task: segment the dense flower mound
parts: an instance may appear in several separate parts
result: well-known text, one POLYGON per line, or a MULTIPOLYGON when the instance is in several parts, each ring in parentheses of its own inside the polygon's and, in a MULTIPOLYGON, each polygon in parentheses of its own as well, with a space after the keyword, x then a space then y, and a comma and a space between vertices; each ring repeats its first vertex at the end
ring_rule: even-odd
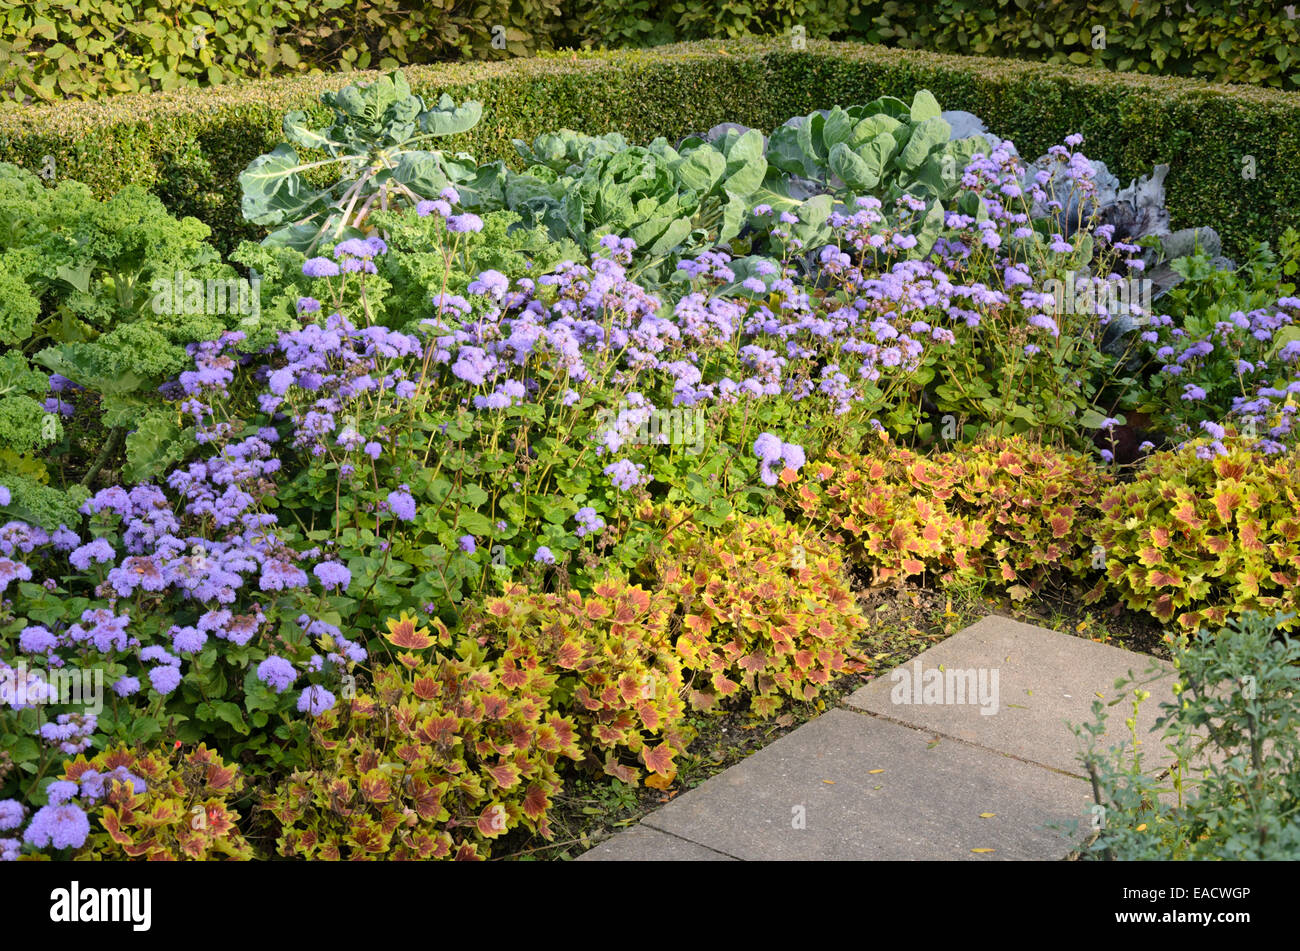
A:
POLYGON ((1203 438, 1178 449, 1153 455, 1131 483, 1114 486, 1099 502, 1103 517, 1097 536, 1105 566, 1104 576, 1091 593, 1092 600, 1118 595, 1129 607, 1150 612, 1162 621, 1177 621, 1183 628, 1196 629, 1205 624, 1220 625, 1230 616, 1249 611, 1293 614, 1282 626, 1294 627, 1300 572, 1300 461, 1295 453, 1261 458, 1251 450, 1256 439, 1227 432, 1220 439, 1203 438))
POLYGON ((667 789, 677 775, 675 756, 685 750, 693 734, 685 721, 685 680, 682 662, 673 649, 668 623, 674 600, 615 577, 598 582, 587 597, 573 590, 564 595, 532 592, 520 586, 510 586, 502 597, 489 600, 468 630, 471 636, 484 639, 512 677, 530 670, 545 670, 553 674, 556 693, 550 702, 560 707, 562 696, 573 696, 565 712, 576 722, 587 762, 623 782, 638 783, 644 767, 646 785, 667 789))
POLYGON ((1112 481, 1087 458, 1072 452, 1035 445, 1023 437, 988 436, 949 451, 926 456, 884 443, 867 455, 832 454, 812 468, 812 478, 796 488, 795 499, 804 516, 826 525, 832 536, 845 542, 860 564, 872 571, 872 583, 885 584, 929 571, 937 575, 1009 585, 1013 595, 1024 598, 1050 580, 1068 581, 1071 574, 1085 574, 1092 563, 1092 535, 1097 518, 1096 499, 1112 481))
POLYGON ((822 687, 843 674, 866 669, 857 641, 868 628, 845 577, 841 551, 800 526, 759 519, 732 519, 715 532, 701 530, 682 509, 667 507, 642 513, 668 527, 655 568, 656 583, 680 603, 680 629, 674 646, 684 668, 693 674, 689 695, 693 706, 706 711, 747 697, 750 713, 766 716, 778 711, 787 699, 815 701, 822 687))
POLYGON ((377 666, 370 689, 356 694, 343 714, 331 708, 319 720, 325 754, 322 764, 293 771, 262 804, 276 824, 279 855, 308 859, 482 859, 488 857, 493 841, 519 826, 549 837, 549 808, 562 787, 560 761, 582 761, 577 723, 554 708, 555 670, 535 664, 519 667, 502 658, 492 659, 476 640, 462 635, 455 643, 445 627, 435 623, 435 634, 408 614, 389 622, 385 640, 402 652, 399 663, 377 666))

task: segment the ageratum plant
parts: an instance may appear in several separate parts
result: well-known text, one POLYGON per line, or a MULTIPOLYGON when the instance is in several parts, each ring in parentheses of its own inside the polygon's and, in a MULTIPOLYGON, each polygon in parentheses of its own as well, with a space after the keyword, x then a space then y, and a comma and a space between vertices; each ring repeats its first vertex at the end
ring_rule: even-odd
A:
MULTIPOLYGON (((321 552, 296 548, 262 504, 281 465, 272 447, 281 438, 274 426, 247 428, 216 418, 208 400, 230 383, 236 362, 224 351, 244 338, 236 331, 215 343, 193 345, 196 366, 178 382, 203 457, 171 471, 163 487, 149 483, 100 489, 84 503, 85 535, 62 528, 53 533, 15 520, 0 528, 0 590, 10 595, 0 606, 0 733, 17 768, 3 779, 3 792, 37 803, 45 793, 40 784, 64 758, 116 742, 134 747, 168 734, 184 742, 210 741, 230 755, 251 754, 291 765, 306 734, 307 720, 331 706, 343 674, 367 657, 365 648, 342 633, 328 593, 348 586, 348 570, 321 552), (51 671, 63 669, 100 677, 103 705, 58 689, 51 671)), ((0 506, 10 501, 8 489, 0 486, 0 506)))
MULTIPOLYGON (((1209 426, 1232 424, 1259 437, 1258 449, 1269 454, 1280 452, 1295 439, 1293 421, 1300 389, 1300 296, 1274 296, 1249 289, 1249 280, 1210 268, 1203 257, 1181 259, 1173 265, 1185 278, 1161 304, 1173 314, 1158 315, 1141 335, 1152 373, 1138 408, 1152 415, 1164 431, 1184 439, 1204 434, 1209 426)), ((1255 281, 1264 283, 1257 261, 1255 281)))
MULTIPOLYGON (((303 267, 345 310, 349 283, 360 308, 360 327, 337 311, 319 322, 320 300, 301 300, 302 323, 267 351, 241 355, 239 332, 191 348, 195 364, 169 390, 197 450, 159 483, 109 486, 86 500, 77 529, 53 532, 15 521, 4 527, 0 586, 13 593, 0 614, 6 676, 23 681, 25 695, 6 694, 0 728, 19 769, 6 777, 6 793, 34 803, 60 757, 119 742, 137 745, 167 735, 292 770, 303 763, 309 721, 329 708, 374 645, 363 644, 385 615, 418 607, 454 622, 466 593, 493 590, 503 574, 561 587, 590 584, 601 555, 638 565, 654 528, 637 529, 633 511, 656 478, 660 496, 706 499, 700 522, 719 525, 738 506, 761 509, 780 461, 782 477, 797 477, 804 450, 761 427, 775 420, 815 419, 843 404, 842 418, 861 395, 834 378, 819 388, 808 380, 842 336, 824 340, 810 303, 799 303, 793 283, 777 289, 792 299, 783 321, 768 307, 712 298, 705 288, 670 310, 625 276, 626 246, 612 239, 607 250, 618 255, 512 283, 500 272, 483 272, 464 295, 443 294, 417 336, 371 323, 361 286, 387 248, 380 239, 352 240, 303 267), (638 386, 665 404, 697 405, 716 416, 693 432, 710 453, 702 463, 686 444, 642 440, 632 415, 597 413, 624 401, 637 413, 653 405, 638 386), (93 713, 33 699, 49 684, 42 671, 59 666, 104 671, 109 694, 104 710, 93 713), (789 370, 770 340, 806 340, 806 357, 789 370)), ((711 257, 692 265, 709 281, 731 280, 724 258, 711 257)), ((463 233, 435 206, 445 237, 463 233)))
MULTIPOLYGON (((312 338, 289 336, 264 371, 267 391, 246 384, 232 389, 232 414, 244 419, 282 411, 314 427, 275 496, 314 543, 337 545, 369 603, 400 611, 408 596, 442 610, 494 585, 497 575, 557 564, 559 580, 580 580, 588 557, 611 549, 605 532, 584 527, 605 522, 621 542, 611 553, 632 566, 648 535, 622 541, 637 500, 650 490, 670 500, 703 501, 705 522, 717 524, 736 508, 759 511, 768 495, 765 459, 754 447, 760 434, 802 430, 801 442, 845 441, 895 387, 904 387, 910 364, 902 345, 918 350, 924 345, 907 337, 878 352, 861 336, 871 331, 851 320, 825 321, 788 277, 774 283, 770 302, 716 297, 710 289, 735 279, 724 256, 706 255, 688 264, 700 287, 670 307, 626 277, 631 242, 607 237, 603 254, 587 265, 568 264, 534 280, 487 270, 461 294, 440 294, 432 316, 397 336, 372 323, 367 287, 388 250, 381 242, 347 242, 336 248, 337 259, 312 259, 304 267, 322 290, 301 302, 306 314, 338 310, 312 338), (413 519, 390 519, 388 491, 406 493, 419 504, 413 519), (409 402, 374 401, 374 386, 384 380, 409 402), (793 361, 781 354, 794 341, 801 349, 793 361), (870 387, 851 382, 863 373, 875 376, 870 387), (842 345, 860 338, 859 354, 842 345)), ((450 214, 439 240, 457 240, 450 214)))

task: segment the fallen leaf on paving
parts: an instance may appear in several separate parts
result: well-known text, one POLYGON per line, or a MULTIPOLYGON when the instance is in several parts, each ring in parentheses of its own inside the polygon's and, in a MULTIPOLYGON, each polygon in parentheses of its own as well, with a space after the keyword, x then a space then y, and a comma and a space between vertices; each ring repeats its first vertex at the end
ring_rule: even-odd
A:
POLYGON ((868 771, 871 774, 877 774, 882 773, 886 770, 882 769, 873 769, 868 771))
POLYGON ((990 848, 974 848, 970 850, 973 853, 992 853, 997 850, 990 848))
POLYGON ((996 813, 987 812, 979 814, 979 818, 992 818, 996 816, 996 813))

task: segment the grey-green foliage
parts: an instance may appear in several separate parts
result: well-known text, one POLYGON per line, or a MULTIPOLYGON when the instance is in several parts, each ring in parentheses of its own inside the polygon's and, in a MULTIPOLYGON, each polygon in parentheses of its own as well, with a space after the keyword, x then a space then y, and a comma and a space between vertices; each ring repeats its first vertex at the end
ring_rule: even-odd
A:
POLYGON ((815 113, 773 131, 766 150, 770 169, 759 198, 778 212, 797 209, 808 189, 833 195, 839 200, 870 195, 881 200, 888 215, 901 195, 908 194, 926 201, 927 213, 912 224, 911 232, 919 239, 912 256, 921 257, 928 253, 942 229, 945 208, 951 208, 961 189, 962 171, 977 153, 989 154, 991 148, 980 135, 950 141, 951 127, 942 117, 939 105, 932 94, 924 90, 917 92, 911 104, 887 95, 865 105, 832 108, 827 114, 815 113))
POLYGON ((436 198, 447 185, 472 177, 476 169, 472 157, 462 154, 451 156, 426 147, 431 140, 470 130, 481 117, 481 104, 470 101, 458 107, 445 93, 432 108, 412 92, 402 72, 395 71, 369 84, 355 84, 321 95, 322 103, 335 114, 330 126, 319 129, 311 128, 306 113, 292 110, 283 119, 284 144, 253 160, 239 177, 243 193, 242 208, 245 219, 274 229, 266 239, 267 244, 293 247, 309 253, 324 245, 373 232, 367 217, 374 211, 414 205, 423 200, 436 198), (339 174, 336 182, 315 188, 306 172, 331 168, 339 174), (298 148, 328 157, 311 161, 300 160, 298 148))
POLYGON ((332 126, 313 130, 302 112, 290 112, 283 121, 286 143, 253 161, 240 176, 245 218, 273 229, 263 243, 312 253, 344 239, 374 232, 372 212, 414 205, 454 185, 464 210, 483 214, 504 209, 517 214, 523 227, 544 226, 553 238, 572 240, 585 254, 594 252, 602 235, 614 234, 637 241, 637 272, 651 279, 671 276, 677 260, 723 244, 735 255, 781 256, 793 249, 811 250, 830 237, 829 219, 836 204, 867 195, 881 198, 889 215, 903 193, 925 200, 926 212, 901 222, 919 240, 911 255, 925 256, 942 230, 944 213, 957 198, 962 170, 977 151, 990 151, 981 136, 949 142, 951 130, 932 94, 919 91, 910 104, 892 97, 811 116, 776 130, 767 143, 757 130, 732 130, 712 141, 693 136, 674 148, 662 137, 646 145, 632 145, 618 132, 595 137, 566 129, 512 142, 526 166, 521 173, 499 161, 480 165, 470 156, 425 149, 429 139, 472 129, 482 112, 475 101, 458 107, 445 94, 432 110, 410 90, 400 70, 367 85, 353 85, 321 99, 336 114, 332 126), (310 183, 317 171, 337 166, 342 172, 333 184, 317 188, 310 183), (296 146, 327 157, 317 161, 301 161, 296 146), (759 204, 771 205, 775 213, 765 218, 749 214, 759 204), (784 211, 797 219, 771 232, 784 211))
POLYGON ((1100 700, 1093 703, 1094 722, 1075 729, 1090 745, 1082 760, 1095 778, 1097 797, 1097 835, 1083 850, 1088 857, 1123 859, 1178 859, 1275 860, 1300 858, 1300 663, 1300 642, 1278 631, 1279 619, 1248 613, 1218 632, 1202 631, 1176 649, 1175 662, 1179 685, 1175 702, 1163 702, 1156 729, 1163 729, 1165 747, 1179 764, 1168 778, 1159 781, 1149 766, 1153 758, 1130 741, 1103 754, 1096 749, 1107 715, 1100 700))
POLYGON ((474 180, 459 189, 465 207, 482 212, 505 208, 519 215, 525 227, 544 225, 554 238, 571 240, 586 253, 594 252, 602 235, 614 234, 637 241, 640 271, 672 273, 663 263, 737 238, 768 169, 760 132, 732 132, 713 143, 691 140, 678 151, 660 137, 646 146, 631 146, 617 133, 596 137, 565 130, 538 136, 531 145, 518 139, 513 143, 528 167, 520 174, 498 162, 480 167, 474 180))
POLYGON ((618 132, 593 137, 568 130, 540 135, 531 143, 513 141, 527 168, 515 173, 499 161, 478 167, 473 179, 458 187, 467 209, 483 212, 507 207, 529 225, 544 225, 554 237, 568 237, 590 253, 604 234, 615 233, 638 242, 638 267, 661 277, 671 273, 672 261, 722 244, 738 255, 781 256, 792 248, 813 249, 829 238, 831 210, 855 197, 875 196, 892 215, 897 198, 906 193, 926 201, 926 212, 903 223, 919 240, 911 255, 924 257, 942 231, 944 210, 958 205, 962 171, 976 153, 991 151, 982 136, 949 142, 951 130, 932 95, 922 90, 910 104, 888 96, 868 104, 816 113, 776 130, 766 144, 760 132, 732 129, 711 142, 701 137, 686 138, 676 150, 661 138, 645 146, 630 145, 618 132), (751 216, 752 208, 765 204, 773 208, 771 216, 751 216), (783 212, 796 216, 793 223, 779 221, 783 212))

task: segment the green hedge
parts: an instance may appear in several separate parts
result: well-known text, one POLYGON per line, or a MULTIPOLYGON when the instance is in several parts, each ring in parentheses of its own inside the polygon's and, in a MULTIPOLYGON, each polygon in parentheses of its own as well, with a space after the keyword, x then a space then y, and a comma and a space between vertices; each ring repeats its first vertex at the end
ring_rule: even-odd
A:
MULTIPOLYGON (((555 54, 500 63, 460 63, 410 68, 408 78, 421 95, 443 92, 484 103, 484 119, 477 128, 448 142, 482 160, 515 158, 509 140, 563 127, 594 133, 618 130, 634 140, 679 136, 730 120, 768 130, 792 115, 887 94, 908 97, 920 87, 932 90, 944 108, 974 111, 996 134, 1014 139, 1022 153, 1033 158, 1074 130, 1085 134, 1085 152, 1104 161, 1125 182, 1164 160, 1173 166, 1166 185, 1175 226, 1209 224, 1219 229, 1230 254, 1300 223, 1300 177, 1294 169, 1300 150, 1300 94, 1253 87, 1214 86, 1199 81, 1112 73, 1108 70, 898 50, 857 44, 809 41, 805 51, 793 51, 787 41, 680 44, 646 52, 555 54), (1245 156, 1253 156, 1254 178, 1243 176, 1245 156)), ((101 198, 132 181, 156 190, 174 213, 195 215, 211 225, 223 247, 255 233, 240 217, 237 176, 250 160, 280 141, 280 121, 286 109, 314 106, 321 90, 339 88, 358 77, 353 72, 190 91, 121 96, 109 100, 0 110, 0 159, 40 171, 52 155, 56 175, 86 181, 101 198)))
POLYGON ((1256 84, 1294 90, 1300 87, 1300 19, 1290 16, 1273 0, 1144 0, 1056 0, 1048 6, 1017 0, 868 0, 851 20, 854 35, 876 42, 908 48, 1014 57, 1054 63, 1090 64, 1123 71, 1204 78, 1213 81, 1256 84))
POLYGON ((412 0, 140 0, 128 5, 106 0, 33 0, 26 3, 0 3, 0 99, 35 100, 93 99, 119 93, 214 85, 231 81, 340 69, 385 68, 464 57, 507 58, 550 48, 561 16, 560 0, 475 0, 474 4, 412 0))
POLYGON ((1050 3, 1024 0, 717 0, 709 4, 664 0, 566 0, 575 33, 555 45, 639 46, 665 42, 758 34, 786 35, 798 26, 809 37, 847 39, 929 51, 1011 57, 1054 63, 1088 64, 1121 71, 1203 78, 1211 81, 1258 84, 1293 90, 1300 87, 1300 21, 1272 0, 1057 0, 1050 3))

